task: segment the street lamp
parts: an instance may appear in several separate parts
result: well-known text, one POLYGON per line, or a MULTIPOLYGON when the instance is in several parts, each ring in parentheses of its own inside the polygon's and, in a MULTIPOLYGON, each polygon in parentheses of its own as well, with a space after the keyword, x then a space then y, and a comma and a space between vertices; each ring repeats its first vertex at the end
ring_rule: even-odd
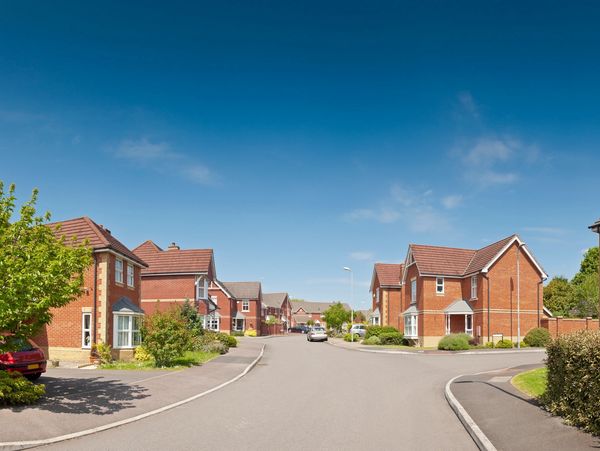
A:
MULTIPOLYGON (((349 272, 350 273, 351 285, 351 302, 350 306, 351 310, 351 325, 352 327, 354 317, 353 312, 354 293, 354 289, 353 272, 351 268, 347 267, 343 267, 344 270, 349 272)), ((351 342, 353 342, 353 335, 351 331, 351 342)))

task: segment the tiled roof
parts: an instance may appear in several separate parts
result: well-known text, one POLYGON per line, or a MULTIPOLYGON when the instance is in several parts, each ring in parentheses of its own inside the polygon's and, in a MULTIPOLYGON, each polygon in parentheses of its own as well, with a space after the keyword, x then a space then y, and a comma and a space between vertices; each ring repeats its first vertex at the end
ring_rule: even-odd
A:
POLYGON ((288 294, 284 292, 279 293, 263 293, 262 302, 269 307, 280 308, 285 300, 287 298, 288 294))
POLYGON ((261 295, 261 282, 221 282, 224 286, 231 294, 235 299, 249 299, 251 300, 260 299, 261 295))
POLYGON ((411 244, 410 248, 414 259, 421 274, 428 274, 454 276, 463 276, 481 271, 485 266, 489 264, 508 243, 516 237, 516 235, 512 235, 478 250, 422 245, 411 244))
POLYGON ((157 274, 182 273, 208 274, 213 262, 213 249, 196 249, 182 250, 176 247, 171 247, 167 250, 163 250, 153 242, 149 240, 136 247, 133 252, 149 264, 149 268, 142 270, 142 275, 157 274))
MULTIPOLYGON (((335 302, 315 302, 300 300, 291 301, 292 308, 292 312, 297 312, 301 308, 307 313, 321 313, 331 307, 335 302)), ((343 305, 346 310, 350 310, 350 306, 344 303, 343 305)))
POLYGON ((375 263, 375 271, 377 275, 379 282, 380 286, 396 286, 400 287, 401 283, 402 273, 404 265, 402 264, 395 264, 375 263))
POLYGON ((66 244, 71 243, 73 238, 76 238, 75 243, 80 244, 86 239, 94 250, 105 249, 110 249, 138 263, 143 266, 147 266, 146 262, 139 256, 134 253, 111 234, 109 230, 97 224, 87 216, 73 219, 51 223, 48 224, 58 237, 63 237, 64 235, 66 244), (56 231, 56 226, 60 226, 60 230, 56 231))

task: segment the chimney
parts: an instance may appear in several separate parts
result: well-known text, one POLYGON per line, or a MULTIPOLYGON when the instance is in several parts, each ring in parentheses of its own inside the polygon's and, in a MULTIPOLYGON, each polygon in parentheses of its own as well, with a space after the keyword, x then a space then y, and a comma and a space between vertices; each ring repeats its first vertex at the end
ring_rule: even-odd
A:
POLYGON ((112 232, 101 224, 98 226, 110 235, 111 233, 112 232))
POLYGON ((167 249, 168 251, 175 250, 180 250, 180 247, 174 242, 172 242, 168 247, 167 249))

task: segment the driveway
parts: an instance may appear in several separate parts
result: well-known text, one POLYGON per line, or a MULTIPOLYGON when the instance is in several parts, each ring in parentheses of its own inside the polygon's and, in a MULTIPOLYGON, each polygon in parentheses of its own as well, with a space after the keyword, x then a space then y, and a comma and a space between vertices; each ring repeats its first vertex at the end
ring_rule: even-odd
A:
POLYGON ((191 449, 302 450, 308 448, 321 450, 412 449, 476 450, 474 443, 444 399, 444 386, 449 379, 459 374, 468 374, 505 367, 540 363, 545 355, 541 353, 490 355, 394 355, 364 353, 333 347, 326 343, 308 343, 304 335, 262 340, 267 346, 264 357, 254 370, 241 380, 203 398, 164 413, 118 428, 47 447, 59 450, 108 450, 191 449))

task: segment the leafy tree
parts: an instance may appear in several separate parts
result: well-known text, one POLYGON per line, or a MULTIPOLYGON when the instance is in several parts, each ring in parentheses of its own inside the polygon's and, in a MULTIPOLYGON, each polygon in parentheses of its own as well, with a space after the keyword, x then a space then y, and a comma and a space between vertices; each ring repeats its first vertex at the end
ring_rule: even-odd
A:
POLYGON ((572 286, 566 278, 562 276, 555 276, 543 290, 544 305, 556 316, 568 316, 575 306, 576 302, 574 296, 574 291, 572 286))
POLYGON ((339 332, 343 324, 349 322, 351 317, 351 312, 345 309, 341 302, 335 303, 329 308, 323 312, 323 316, 327 326, 339 332))
POLYGON ((591 247, 585 254, 581 264, 579 272, 573 277, 572 282, 573 285, 579 285, 583 283, 587 275, 594 275, 598 278, 599 264, 599 251, 598 247, 591 247))
POLYGON ((599 281, 598 274, 594 273, 584 275, 586 276, 580 279, 580 283, 573 287, 574 292, 575 306, 572 313, 580 317, 597 317, 599 312, 599 281))
POLYGON ((309 319, 306 324, 308 325, 306 326, 313 326, 315 323, 315 321, 311 319, 309 319))
MULTIPOLYGON (((12 219, 16 207, 15 186, 11 185, 6 193, 3 184, 0 180, 0 331, 12 334, 16 337, 24 339, 31 338, 53 319, 51 309, 64 306, 82 294, 84 272, 92 264, 91 251, 87 243, 77 244, 75 238, 68 244, 64 237, 57 238, 55 231, 45 224, 50 220, 50 213, 38 217, 35 207, 39 191, 34 190, 30 200, 21 206, 19 219, 12 219)), ((0 353, 9 349, 10 344, 0 341, 0 353)))
POLYGON ((204 333, 203 324, 203 317, 199 313, 197 309, 194 305, 190 300, 186 298, 184 302, 181 306, 179 312, 181 319, 185 322, 186 326, 195 336, 199 336, 204 333))
POLYGON ((366 322, 366 318, 363 312, 361 311, 356 311, 354 314, 354 322, 357 323, 364 323, 366 322))
POLYGON ((162 367, 171 366, 174 360, 184 355, 184 353, 192 348, 194 340, 194 335, 178 312, 173 310, 166 312, 156 312, 149 316, 145 317, 141 330, 143 346, 154 358, 156 367, 162 367))

